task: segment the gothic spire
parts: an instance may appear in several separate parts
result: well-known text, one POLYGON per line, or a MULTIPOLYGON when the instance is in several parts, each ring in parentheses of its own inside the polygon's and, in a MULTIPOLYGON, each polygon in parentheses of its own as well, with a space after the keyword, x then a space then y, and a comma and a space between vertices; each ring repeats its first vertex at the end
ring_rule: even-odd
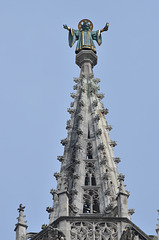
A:
POLYGON ((18 219, 18 221, 14 230, 15 232, 16 230, 16 240, 22 240, 26 239, 26 230, 28 226, 26 224, 27 221, 25 221, 25 215, 23 215, 23 214, 25 207, 26 206, 24 206, 21 204, 20 204, 18 209, 17 209, 19 213, 19 215, 17 219, 18 219))

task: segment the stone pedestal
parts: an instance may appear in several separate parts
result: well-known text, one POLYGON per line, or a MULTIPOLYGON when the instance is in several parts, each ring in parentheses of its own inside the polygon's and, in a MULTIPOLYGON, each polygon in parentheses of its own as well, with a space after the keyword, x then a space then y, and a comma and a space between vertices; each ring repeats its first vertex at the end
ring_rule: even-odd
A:
POLYGON ((81 50, 76 56, 76 63, 81 69, 80 75, 81 77, 84 73, 85 76, 90 76, 88 75, 93 74, 93 69, 92 71, 93 67, 97 64, 97 55, 91 50, 81 50))

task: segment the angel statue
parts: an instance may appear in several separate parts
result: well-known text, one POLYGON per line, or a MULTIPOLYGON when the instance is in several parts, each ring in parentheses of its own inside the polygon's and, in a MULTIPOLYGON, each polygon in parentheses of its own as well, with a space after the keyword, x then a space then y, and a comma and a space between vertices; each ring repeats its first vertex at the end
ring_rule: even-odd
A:
POLYGON ((93 24, 90 20, 86 19, 84 19, 79 22, 78 27, 79 30, 75 30, 69 27, 66 24, 62 26, 69 31, 69 46, 72 47, 75 42, 78 41, 77 44, 75 52, 76 54, 80 52, 83 49, 89 50, 93 50, 96 54, 96 49, 93 40, 97 40, 96 41, 100 47, 102 40, 101 32, 106 31, 108 30, 109 24, 110 23, 106 23, 105 27, 103 29, 95 31, 91 31, 93 30, 93 24))

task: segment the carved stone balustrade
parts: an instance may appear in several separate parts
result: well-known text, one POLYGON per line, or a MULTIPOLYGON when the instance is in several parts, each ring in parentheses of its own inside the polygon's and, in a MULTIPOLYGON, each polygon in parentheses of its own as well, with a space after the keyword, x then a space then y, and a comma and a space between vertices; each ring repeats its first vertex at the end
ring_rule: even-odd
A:
POLYGON ((64 146, 66 146, 68 142, 67 138, 61 140, 61 144, 64 146))
POLYGON ((117 145, 116 141, 111 141, 110 144, 110 146, 115 147, 117 145))

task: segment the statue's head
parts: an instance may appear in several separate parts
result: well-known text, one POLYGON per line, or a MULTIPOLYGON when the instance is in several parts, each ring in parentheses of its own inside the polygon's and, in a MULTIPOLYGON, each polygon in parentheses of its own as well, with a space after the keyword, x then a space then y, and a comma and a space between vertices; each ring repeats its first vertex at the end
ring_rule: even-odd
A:
POLYGON ((82 30, 87 31, 91 30, 90 29, 90 24, 86 22, 84 22, 82 26, 82 30))
POLYGON ((78 25, 78 28, 81 32, 81 30, 86 31, 92 31, 93 27, 93 23, 89 20, 88 19, 84 19, 80 21, 78 25))

